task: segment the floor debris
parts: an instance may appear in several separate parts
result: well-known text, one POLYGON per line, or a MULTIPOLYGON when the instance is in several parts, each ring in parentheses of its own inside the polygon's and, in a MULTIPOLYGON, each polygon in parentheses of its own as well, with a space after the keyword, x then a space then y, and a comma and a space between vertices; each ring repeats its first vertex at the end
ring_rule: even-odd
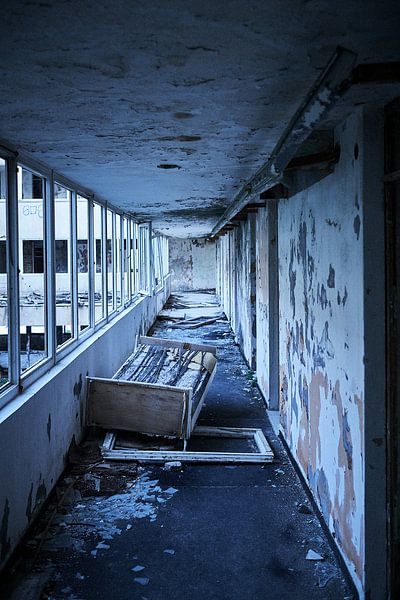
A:
POLYGON ((324 559, 325 558, 318 553, 311 549, 309 549, 306 556, 306 560, 315 561, 323 561, 324 559))
MULTIPOLYGON (((7 583, 13 582, 15 593, 7 589, 5 600, 92 600, 103 599, 175 600, 188 597, 192 600, 212 599, 249 600, 266 597, 270 600, 352 600, 353 596, 315 516, 305 518, 297 510, 301 503, 308 506, 308 499, 284 450, 265 417, 265 407, 256 386, 246 393, 243 385, 248 371, 227 323, 218 322, 200 329, 170 332, 178 339, 189 339, 194 343, 213 343, 219 346, 219 369, 201 413, 201 425, 260 428, 267 433, 278 463, 259 465, 187 465, 184 469, 166 470, 163 465, 143 468, 136 464, 103 461, 98 448, 105 435, 93 432, 92 438, 74 449, 71 463, 59 484, 59 498, 54 492, 47 507, 33 528, 7 583), (57 505, 67 487, 65 477, 82 496, 74 503, 57 505), (304 560, 309 547, 324 559, 317 561, 304 560), (33 568, 32 561, 38 544, 43 537, 43 545, 33 568), (100 542, 111 547, 97 550, 95 558, 91 553, 100 542), (27 582, 29 578, 38 595, 32 597, 27 582), (50 516, 56 508, 55 517, 46 531, 50 516), (135 573, 134 566, 145 566, 144 570, 135 573), (149 579, 145 586, 134 579, 149 579), (282 468, 284 475, 274 472, 277 467, 282 468), (249 404, 254 395, 256 399, 255 405, 249 404)), ((166 322, 158 322, 153 330, 154 334, 165 338, 166 322)))

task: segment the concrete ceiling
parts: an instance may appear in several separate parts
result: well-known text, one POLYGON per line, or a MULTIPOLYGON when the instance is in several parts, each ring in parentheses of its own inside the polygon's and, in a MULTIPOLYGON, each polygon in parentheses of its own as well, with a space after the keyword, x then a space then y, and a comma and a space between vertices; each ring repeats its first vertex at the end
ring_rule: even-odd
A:
POLYGON ((0 28, 0 88, 1 108, 0 137, 108 201, 143 220, 151 219, 158 230, 181 237, 206 236, 244 183, 267 158, 283 129, 338 43, 357 53, 359 62, 400 60, 400 5, 399 1, 333 0, 155 0, 148 2, 129 0, 44 0, 2 1, 0 28), (178 168, 159 168, 173 164, 178 168))

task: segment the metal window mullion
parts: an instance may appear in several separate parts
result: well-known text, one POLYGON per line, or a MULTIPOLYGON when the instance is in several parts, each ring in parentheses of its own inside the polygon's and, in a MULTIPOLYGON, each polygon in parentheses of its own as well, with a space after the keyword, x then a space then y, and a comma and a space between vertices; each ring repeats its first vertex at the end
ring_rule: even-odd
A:
POLYGON ((113 311, 117 310, 117 253, 116 248, 117 250, 116 243, 116 213, 112 210, 112 267, 113 289, 113 311))
POLYGON ((71 215, 70 254, 71 266, 70 270, 71 276, 71 291, 72 313, 73 336, 76 340, 78 337, 78 329, 79 325, 78 316, 78 280, 77 257, 77 195, 76 191, 71 191, 71 215))
POLYGON ((95 245, 94 236, 94 216, 93 203, 90 199, 87 204, 88 204, 88 245, 89 263, 88 268, 89 272, 88 275, 89 279, 88 286, 88 297, 89 319, 89 327, 94 329, 95 321, 95 310, 94 293, 95 289, 94 274, 94 243, 95 245))
POLYGON ((55 360, 57 340, 56 333, 56 308, 55 285, 55 235, 54 220, 55 216, 54 209, 54 186, 53 175, 45 177, 44 196, 44 204, 45 224, 44 228, 46 259, 46 275, 45 279, 46 285, 46 296, 45 315, 47 348, 48 354, 48 358, 55 360))
POLYGON ((147 227, 148 227, 148 234, 147 238, 148 240, 148 264, 147 268, 149 285, 149 293, 151 297, 154 293, 155 282, 154 279, 154 258, 153 254, 152 233, 152 227, 150 222, 147 227))
POLYGON ((9 379, 12 384, 18 384, 20 376, 20 335, 19 292, 19 243, 18 220, 18 199, 17 176, 17 160, 14 158, 8 158, 7 163, 7 242, 8 296, 9 318, 9 379))
POLYGON ((132 246, 133 234, 132 236, 133 228, 133 224, 131 219, 129 217, 128 224, 128 250, 129 248, 128 257, 128 268, 129 290, 129 300, 131 303, 133 293, 132 276, 133 271, 132 270, 132 246))
POLYGON ((124 305, 124 300, 123 271, 124 267, 123 260, 123 254, 124 256, 123 249, 123 225, 124 223, 122 215, 120 217, 120 230, 119 234, 120 234, 119 240, 120 240, 119 249, 119 253, 120 275, 120 282, 121 300, 120 305, 123 309, 124 305))
POLYGON ((106 249, 107 245, 106 243, 107 235, 107 221, 106 206, 101 206, 101 221, 102 225, 101 230, 101 239, 102 255, 101 259, 102 277, 102 292, 103 314, 103 318, 108 318, 108 288, 107 265, 106 249))

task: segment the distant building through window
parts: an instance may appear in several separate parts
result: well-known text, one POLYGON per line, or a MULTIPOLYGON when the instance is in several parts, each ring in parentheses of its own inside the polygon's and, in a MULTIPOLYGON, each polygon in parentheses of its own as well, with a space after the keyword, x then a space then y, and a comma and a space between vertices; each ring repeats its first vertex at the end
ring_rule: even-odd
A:
POLYGON ((0 273, 5 273, 7 272, 6 259, 6 241, 1 239, 0 244, 0 273))

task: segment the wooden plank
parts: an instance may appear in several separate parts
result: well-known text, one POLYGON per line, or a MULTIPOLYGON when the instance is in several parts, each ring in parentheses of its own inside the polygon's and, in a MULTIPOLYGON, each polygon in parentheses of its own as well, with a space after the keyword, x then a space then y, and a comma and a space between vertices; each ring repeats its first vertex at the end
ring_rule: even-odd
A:
POLYGON ((216 371, 216 360, 214 366, 210 372, 210 377, 205 388, 201 398, 199 402, 195 408, 194 414, 191 417, 191 425, 192 431, 194 430, 199 414, 202 408, 207 394, 215 375, 216 371))
POLYGON ((174 387, 96 378, 88 378, 88 412, 87 423, 107 429, 117 429, 159 435, 175 436, 183 439, 187 432, 187 422, 184 414, 191 396, 191 391, 174 387))
POLYGON ((196 350, 200 351, 209 352, 216 355, 217 348, 214 346, 202 344, 197 344, 185 341, 171 340, 162 338, 141 336, 139 339, 139 344, 156 345, 173 348, 181 348, 187 350, 196 350))
POLYGON ((106 450, 110 450, 114 447, 116 440, 116 435, 112 432, 107 432, 102 448, 106 450))

